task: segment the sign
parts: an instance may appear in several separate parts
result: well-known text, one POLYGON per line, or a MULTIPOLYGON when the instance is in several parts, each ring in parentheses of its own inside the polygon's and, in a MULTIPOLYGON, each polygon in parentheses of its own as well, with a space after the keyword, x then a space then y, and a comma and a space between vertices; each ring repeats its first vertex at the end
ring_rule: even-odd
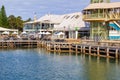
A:
POLYGON ((75 31, 78 31, 78 27, 75 27, 75 31))

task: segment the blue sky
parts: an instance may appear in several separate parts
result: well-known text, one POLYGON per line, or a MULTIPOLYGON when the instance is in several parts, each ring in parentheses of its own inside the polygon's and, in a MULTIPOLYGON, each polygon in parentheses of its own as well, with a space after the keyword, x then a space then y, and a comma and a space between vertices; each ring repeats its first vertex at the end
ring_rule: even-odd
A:
MULTIPOLYGON (((33 18, 34 14, 35 12, 38 18, 44 15, 49 13, 52 14, 64 14, 69 13, 82 11, 82 9, 86 7, 89 4, 90 0, 0 0, 0 8, 3 4, 5 6, 6 10, 7 16, 12 15, 12 14, 16 16, 20 16, 24 19, 33 18)), ((117 2, 119 1, 120 3, 120 0, 111 0, 111 2, 117 2)))

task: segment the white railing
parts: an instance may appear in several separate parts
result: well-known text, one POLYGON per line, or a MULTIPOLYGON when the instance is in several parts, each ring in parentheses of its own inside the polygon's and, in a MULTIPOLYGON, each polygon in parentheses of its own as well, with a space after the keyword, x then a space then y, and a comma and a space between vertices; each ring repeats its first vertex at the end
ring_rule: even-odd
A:
POLYGON ((120 36, 120 31, 109 31, 109 35, 112 36, 120 36))

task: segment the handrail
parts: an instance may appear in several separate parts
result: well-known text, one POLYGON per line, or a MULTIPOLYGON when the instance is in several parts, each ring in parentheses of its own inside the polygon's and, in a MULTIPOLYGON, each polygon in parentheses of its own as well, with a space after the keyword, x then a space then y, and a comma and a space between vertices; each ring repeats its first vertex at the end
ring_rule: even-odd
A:
POLYGON ((83 15, 83 19, 100 19, 109 20, 120 19, 120 12, 118 13, 100 13, 88 14, 87 15, 85 14, 83 15))
POLYGON ((115 21, 112 21, 117 25, 120 29, 120 25, 115 21))

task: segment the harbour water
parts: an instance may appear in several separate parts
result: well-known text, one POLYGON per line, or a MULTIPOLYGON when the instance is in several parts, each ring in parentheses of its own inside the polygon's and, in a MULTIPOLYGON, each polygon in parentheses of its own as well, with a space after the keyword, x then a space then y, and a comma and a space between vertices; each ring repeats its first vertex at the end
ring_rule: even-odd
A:
POLYGON ((47 52, 43 49, 17 49, 13 50, 0 50, 0 80, 119 80, 120 78, 120 62, 113 59, 109 59, 87 55, 71 55, 64 53, 65 54, 51 53, 47 52))

